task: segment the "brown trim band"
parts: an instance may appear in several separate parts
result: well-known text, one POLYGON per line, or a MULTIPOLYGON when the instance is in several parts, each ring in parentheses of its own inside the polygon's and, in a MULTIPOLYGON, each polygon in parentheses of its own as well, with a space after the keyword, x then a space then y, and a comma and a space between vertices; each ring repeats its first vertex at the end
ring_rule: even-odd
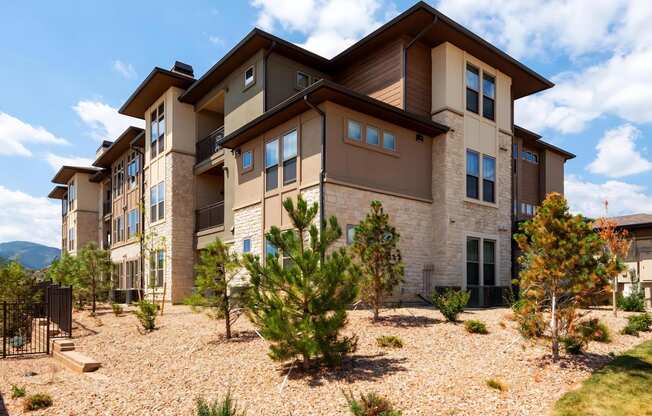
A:
POLYGON ((431 117, 436 115, 444 111, 449 111, 453 113, 462 117, 464 117, 464 113, 452 108, 448 106, 445 106, 433 112, 430 113, 431 117))

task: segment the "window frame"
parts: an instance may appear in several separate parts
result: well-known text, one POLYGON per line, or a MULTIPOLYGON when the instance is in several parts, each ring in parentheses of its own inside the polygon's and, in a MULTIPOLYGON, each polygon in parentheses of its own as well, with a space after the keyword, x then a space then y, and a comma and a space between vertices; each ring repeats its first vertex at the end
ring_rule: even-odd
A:
POLYGON ((490 155, 482 154, 482 170, 481 174, 482 190, 482 201, 487 203, 496 204, 496 158, 490 155), (485 164, 488 160, 493 162, 493 178, 489 179, 485 177, 485 164), (491 195, 492 199, 488 201, 485 190, 486 183, 490 183, 491 187, 491 195))
POLYGON ((249 149, 242 152, 241 163, 242 173, 245 173, 250 171, 253 170, 254 164, 254 158, 253 149, 249 149), (245 162, 245 157, 248 153, 250 156, 250 163, 246 167, 245 162))
POLYGON ((243 254, 250 253, 251 253, 251 238, 248 237, 243 239, 243 243, 242 250, 243 254))
POLYGON ((130 210, 127 214, 127 241, 137 236, 139 232, 140 221, 140 217, 138 207, 130 210))
POLYGON ((243 91, 246 90, 252 86, 255 85, 256 81, 256 73, 255 64, 251 64, 244 70, 243 75, 243 91), (246 81, 248 80, 247 73, 251 70, 252 74, 251 77, 251 81, 246 81))
POLYGON ((116 161, 113 177, 112 187, 113 189, 112 197, 115 199, 123 194, 124 182, 124 159, 122 159, 117 162, 116 161))
POLYGON ((292 129, 281 136, 281 141, 279 147, 280 157, 280 161, 283 167, 282 178, 282 182, 284 187, 285 186, 298 181, 297 172, 298 157, 299 151, 299 137, 297 129, 292 129), (294 134, 294 155, 289 157, 285 153, 286 138, 293 134, 294 134), (286 170, 289 171, 288 166, 293 166, 294 172, 292 179, 288 180, 286 176, 286 170))
POLYGON ((265 192, 270 192, 278 189, 279 185, 279 166, 281 157, 280 153, 281 149, 280 144, 280 137, 276 137, 270 140, 269 140, 264 143, 264 156, 265 178, 265 192), (275 147, 276 155, 274 163, 268 164, 268 146, 273 143, 275 143, 275 147), (274 172, 275 182, 274 186, 270 186, 271 184, 269 181, 272 176, 269 172, 274 172))
POLYGON ((354 244, 355 240, 355 229, 356 225, 351 224, 347 224, 346 227, 346 245, 350 245, 354 244))
POLYGON ((165 219, 165 181, 162 181, 150 187, 150 224, 156 223, 165 219))
POLYGON ((155 106, 155 108, 150 113, 150 140, 149 138, 150 146, 150 159, 152 160, 164 153, 165 149, 166 120, 165 113, 165 102, 164 100, 155 106), (156 131, 154 128, 156 125, 156 131))
POLYGON ((303 71, 299 70, 297 70, 295 76, 295 89, 299 91, 300 91, 312 85, 312 79, 313 77, 309 74, 303 71), (299 83, 299 78, 300 76, 304 76, 306 80, 306 85, 302 87, 299 83))
POLYGON ((159 249, 153 251, 150 255, 150 268, 149 273, 150 279, 150 285, 153 287, 159 288, 163 286, 165 266, 165 249, 159 249))
POLYGON ((348 140, 353 142, 356 143, 362 143, 362 141, 364 134, 364 127, 365 123, 360 122, 356 120, 350 119, 346 119, 346 136, 348 140), (359 126, 360 132, 360 137, 357 139, 353 137, 351 137, 350 132, 350 128, 349 128, 351 123, 356 124, 359 126))
POLYGON ((496 76, 487 72, 483 70, 481 79, 482 89, 482 116, 488 120, 495 121, 496 105, 496 76), (493 97, 488 96, 485 91, 485 80, 489 80, 490 79, 493 84, 493 97), (487 115, 486 110, 485 103, 485 99, 492 103, 491 110, 492 112, 490 116, 487 115))
POLYGON ((482 156, 480 152, 467 148, 466 151, 465 165, 466 171, 466 187, 465 192, 466 198, 477 200, 481 200, 481 192, 480 188, 481 178, 481 160, 482 156), (469 155, 473 154, 476 158, 477 164, 477 175, 473 175, 473 174, 469 172, 469 155), (475 196, 469 194, 469 178, 472 177, 476 179, 475 188, 475 196))
POLYGON ((365 143, 371 146, 377 147, 381 147, 382 133, 382 129, 379 128, 372 125, 366 125, 365 130, 365 143), (377 134, 376 143, 370 143, 369 140, 369 130, 375 130, 377 134))
POLYGON ((140 173, 140 158, 136 152, 132 151, 128 156, 127 171, 127 181, 129 190, 132 190, 138 187, 138 177, 140 173), (132 166, 135 166, 134 171, 132 176, 132 166))
POLYGON ((465 234, 464 257, 464 284, 466 289, 470 286, 487 287, 494 287, 499 286, 499 271, 500 261, 499 257, 500 247, 500 239, 495 235, 489 235, 473 233, 465 234), (478 245, 478 257, 477 261, 478 277, 478 285, 470 285, 468 280, 469 272, 469 263, 476 263, 474 262, 469 262, 469 251, 467 243, 471 240, 476 240, 478 245), (488 263, 485 254, 485 243, 489 243, 493 244, 493 263, 488 263), (488 266, 491 265, 493 270, 493 284, 486 284, 485 271, 485 266, 488 266))
POLYGON ((465 106, 466 110, 472 113, 480 115, 481 111, 480 98, 482 91, 482 73, 481 69, 477 66, 467 62, 465 68, 465 106), (472 87, 469 82, 469 72, 473 72, 477 75, 478 81, 477 90, 472 87), (475 99, 476 109, 475 111, 469 107, 469 92, 475 93, 475 99))

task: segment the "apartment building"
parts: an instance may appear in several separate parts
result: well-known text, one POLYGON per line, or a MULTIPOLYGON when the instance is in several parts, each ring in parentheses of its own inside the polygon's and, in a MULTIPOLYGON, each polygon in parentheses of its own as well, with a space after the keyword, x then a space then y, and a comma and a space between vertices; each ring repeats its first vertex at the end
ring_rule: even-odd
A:
POLYGON ((513 126, 513 101, 552 87, 552 83, 421 1, 332 59, 326 59, 256 28, 197 80, 191 66, 177 62, 170 71, 156 67, 121 107, 120 113, 145 120, 146 130, 128 139, 118 138, 97 156, 97 198, 112 190, 110 223, 105 215, 97 220, 98 238, 109 235, 113 260, 119 262, 140 256, 143 273, 166 289, 166 299, 178 303, 193 290, 193 267, 199 250, 218 237, 232 245, 234 252, 264 255, 275 250, 263 237, 270 226, 292 227, 280 203, 299 194, 320 206, 320 219, 336 215, 345 232, 339 244, 351 244, 354 226, 366 215, 371 200, 381 200, 401 235, 400 245, 405 263, 405 283, 394 297, 408 302, 437 286, 463 287, 472 291, 474 304, 485 305, 499 302, 512 277, 512 229, 515 220, 523 219, 516 207, 522 203, 536 206, 549 190, 563 191, 563 165, 572 155, 542 141, 537 135, 513 126), (133 208, 140 195, 143 216, 138 223, 139 235, 154 234, 166 243, 154 253, 136 250, 137 239, 123 239, 125 217, 133 208), (124 188, 124 167, 134 149, 139 149, 139 185, 116 196, 115 183, 124 188), (537 163, 528 155, 537 154, 537 163))

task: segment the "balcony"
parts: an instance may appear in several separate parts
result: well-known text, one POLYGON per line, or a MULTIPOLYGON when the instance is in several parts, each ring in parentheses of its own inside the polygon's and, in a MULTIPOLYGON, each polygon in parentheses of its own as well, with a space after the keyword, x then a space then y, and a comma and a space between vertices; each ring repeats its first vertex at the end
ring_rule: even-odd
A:
POLYGON ((212 132, 206 137, 202 139, 196 143, 196 163, 200 163, 208 159, 213 155, 218 152, 222 147, 218 144, 224 137, 224 126, 222 126, 212 132))
POLYGON ((221 201, 214 204, 209 205, 200 209, 196 210, 196 232, 224 225, 224 201, 221 201))

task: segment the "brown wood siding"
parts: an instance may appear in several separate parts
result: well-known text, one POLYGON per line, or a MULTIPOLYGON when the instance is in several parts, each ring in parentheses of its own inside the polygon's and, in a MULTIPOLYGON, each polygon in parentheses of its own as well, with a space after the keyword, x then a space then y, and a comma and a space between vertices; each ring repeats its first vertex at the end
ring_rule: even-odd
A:
POLYGON ((336 82, 361 93, 403 109, 403 48, 404 40, 398 39, 378 50, 373 51, 358 61, 340 72, 336 77, 336 82))
POLYGON ((406 76, 406 110, 415 113, 429 116, 431 111, 431 61, 430 48, 421 42, 417 42, 410 47, 407 53, 406 76))

